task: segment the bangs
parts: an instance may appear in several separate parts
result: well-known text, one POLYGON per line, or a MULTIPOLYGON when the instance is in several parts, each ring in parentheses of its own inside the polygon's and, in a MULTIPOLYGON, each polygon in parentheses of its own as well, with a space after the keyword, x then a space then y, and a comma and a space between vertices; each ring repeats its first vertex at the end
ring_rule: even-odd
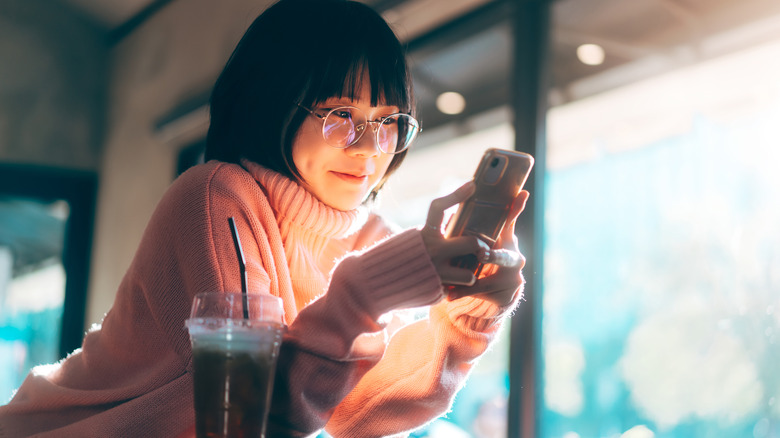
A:
POLYGON ((348 98, 354 100, 362 93, 364 75, 368 75, 370 86, 370 102, 371 106, 385 105, 390 106, 397 106, 401 112, 411 113, 412 106, 407 88, 407 82, 392 71, 388 72, 384 66, 378 66, 365 59, 354 61, 350 64, 337 65, 323 71, 322 75, 314 76, 321 78, 316 84, 312 84, 311 92, 306 100, 314 104, 321 103, 330 98, 348 98))
POLYGON ((385 26, 373 26, 363 18, 361 26, 355 26, 347 32, 345 38, 331 37, 337 42, 318 49, 321 62, 312 63, 315 67, 303 100, 310 104, 318 104, 330 98, 347 98, 355 100, 362 92, 364 75, 368 74, 371 90, 371 106, 385 105, 398 107, 400 112, 411 113, 415 110, 411 89, 411 80, 406 64, 405 54, 397 39, 390 29, 385 26), (355 38, 351 35, 361 35, 361 38, 355 38))

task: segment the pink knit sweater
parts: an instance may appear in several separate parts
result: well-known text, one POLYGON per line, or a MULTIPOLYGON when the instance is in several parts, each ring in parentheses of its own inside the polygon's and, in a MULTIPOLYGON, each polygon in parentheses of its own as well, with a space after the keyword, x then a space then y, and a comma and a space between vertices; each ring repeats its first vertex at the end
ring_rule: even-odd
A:
POLYGON ((227 218, 235 217, 246 258, 250 293, 270 293, 283 299, 287 329, 279 359, 268 437, 305 436, 325 427, 335 437, 381 437, 415 429, 445 412, 476 360, 486 349, 515 302, 503 309, 474 297, 442 302, 442 286, 417 230, 409 230, 388 239, 391 231, 379 218, 361 209, 345 212, 328 208, 295 182, 250 162, 239 165, 211 162, 191 169, 175 181, 156 209, 134 259, 119 288, 114 305, 99 328, 88 332, 81 348, 59 363, 33 369, 8 405, 0 407, 0 437, 174 437, 194 423, 191 371, 191 350, 184 324, 194 294, 204 291, 240 291, 240 275, 227 218), (391 336, 379 317, 391 310, 433 304, 428 318, 403 327, 391 336))

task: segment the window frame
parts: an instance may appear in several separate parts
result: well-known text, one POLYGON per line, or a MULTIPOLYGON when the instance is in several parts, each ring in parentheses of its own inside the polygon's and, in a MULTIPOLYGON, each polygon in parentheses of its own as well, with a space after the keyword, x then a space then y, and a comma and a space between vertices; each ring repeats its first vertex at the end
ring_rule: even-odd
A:
POLYGON ((70 212, 65 228, 62 261, 66 276, 65 295, 64 299, 59 350, 60 357, 65 357, 71 352, 81 346, 85 330, 85 319, 89 278, 98 179, 96 172, 22 164, 0 163, 0 194, 46 200, 64 200, 69 204, 70 212))

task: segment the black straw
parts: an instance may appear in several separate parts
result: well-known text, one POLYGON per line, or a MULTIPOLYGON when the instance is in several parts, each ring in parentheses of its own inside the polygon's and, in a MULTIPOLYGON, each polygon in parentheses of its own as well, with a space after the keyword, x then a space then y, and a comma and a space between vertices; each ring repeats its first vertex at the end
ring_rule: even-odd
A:
POLYGON ((243 319, 249 319, 248 310, 247 285, 247 276, 245 264, 245 260, 234 218, 230 217, 228 219, 238 259, 241 278, 241 285, 243 309, 243 319))

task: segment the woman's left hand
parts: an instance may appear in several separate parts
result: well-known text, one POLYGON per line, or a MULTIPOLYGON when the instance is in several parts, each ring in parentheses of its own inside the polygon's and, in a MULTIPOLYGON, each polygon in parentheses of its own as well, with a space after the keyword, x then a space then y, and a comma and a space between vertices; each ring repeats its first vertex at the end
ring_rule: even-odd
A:
POLYGON ((514 231, 517 218, 525 207, 529 194, 526 190, 522 190, 510 208, 507 222, 500 235, 485 264, 479 277, 472 286, 452 285, 445 285, 445 291, 450 301, 467 296, 475 296, 492 302, 500 306, 509 305, 513 300, 517 291, 523 285, 524 281, 521 271, 525 263, 525 257, 519 252, 518 243, 514 231))

